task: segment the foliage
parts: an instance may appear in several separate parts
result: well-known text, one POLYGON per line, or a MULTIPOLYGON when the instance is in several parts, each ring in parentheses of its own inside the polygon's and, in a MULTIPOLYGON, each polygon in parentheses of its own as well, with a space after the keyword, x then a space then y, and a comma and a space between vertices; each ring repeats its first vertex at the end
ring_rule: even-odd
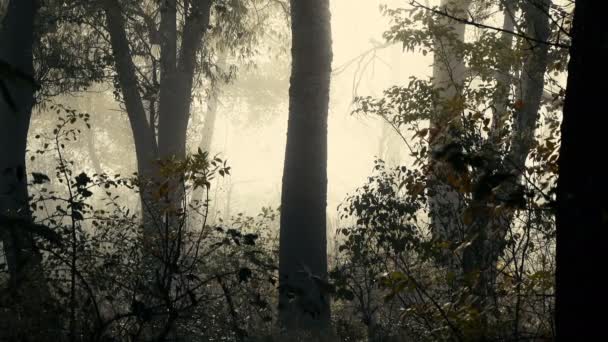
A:
MULTIPOLYGON (((253 331, 260 334, 270 330, 273 314, 273 306, 268 299, 275 288, 276 273, 275 237, 268 233, 268 227, 276 225, 277 213, 266 207, 258 217, 236 216, 228 222, 213 225, 207 224, 209 199, 171 212, 178 219, 174 227, 157 227, 161 233, 159 243, 144 238, 142 223, 136 212, 122 204, 116 192, 138 190, 139 178, 73 172, 73 163, 65 158, 65 150, 79 138, 81 121, 88 126, 88 115, 56 105, 60 118, 52 133, 38 135, 37 139, 47 141, 35 154, 38 159, 52 154, 57 162, 53 178, 41 173, 33 173, 30 186, 33 191, 31 207, 35 215, 36 227, 44 227, 45 234, 37 234, 37 244, 43 254, 46 278, 51 287, 61 325, 59 334, 80 341, 161 339, 171 335, 207 340, 218 338, 240 341, 253 331), (150 249, 150 242, 157 247, 150 249)), ((164 176, 183 175, 186 193, 200 187, 208 194, 213 177, 228 175, 230 167, 218 157, 210 159, 206 152, 200 151, 183 161, 162 161, 164 176)), ((156 188, 159 200, 176 190, 161 185, 156 188)))
MULTIPOLYGON (((467 66, 463 84, 454 84, 456 96, 444 96, 446 89, 429 79, 412 77, 407 85, 390 87, 380 98, 360 97, 355 99, 355 114, 377 116, 389 123, 402 138, 411 158, 408 166, 389 167, 381 160, 376 161, 373 175, 352 195, 347 198, 340 211, 345 223, 336 236, 338 248, 333 275, 341 309, 359 316, 366 327, 368 338, 380 339, 392 336, 415 340, 500 340, 553 339, 553 325, 555 257, 554 194, 561 103, 564 95, 557 80, 562 74, 567 51, 560 43, 566 43, 569 20, 568 8, 550 7, 552 33, 549 41, 538 44, 551 44, 545 77, 545 94, 537 111, 539 120, 532 124, 532 142, 521 166, 515 161, 514 146, 522 134, 515 122, 526 104, 522 102, 521 78, 530 52, 530 38, 522 31, 512 33, 512 46, 505 47, 501 32, 486 23, 490 10, 497 8, 491 1, 476 2, 473 10, 464 14, 471 27, 479 27, 473 38, 460 41, 449 26, 439 24, 446 10, 427 7, 413 0, 410 8, 382 8, 393 24, 384 36, 390 42, 400 42, 405 50, 441 55, 445 51, 440 41, 450 45, 450 51, 467 66), (446 163, 446 192, 458 197, 440 208, 440 214, 458 228, 447 237, 435 234, 428 199, 433 195, 434 163, 446 163), (429 121, 436 120, 440 113, 455 113, 442 125, 429 126, 429 121), (506 95, 502 89, 501 70, 508 75, 506 95), (439 135, 450 137, 439 145, 435 142, 439 135)), ((515 12, 516 27, 525 27, 524 15, 515 12)))

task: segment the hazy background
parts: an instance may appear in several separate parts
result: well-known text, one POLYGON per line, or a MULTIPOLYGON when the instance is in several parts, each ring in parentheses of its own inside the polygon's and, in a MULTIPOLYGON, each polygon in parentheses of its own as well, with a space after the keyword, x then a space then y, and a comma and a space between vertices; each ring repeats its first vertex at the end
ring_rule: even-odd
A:
MULTIPOLYGON (((391 163, 405 162, 407 155, 405 146, 388 125, 376 118, 351 115, 353 98, 357 95, 381 96, 383 90, 393 85, 406 83, 410 76, 426 77, 430 75, 431 56, 403 52, 399 45, 386 46, 381 34, 388 29, 389 22, 379 9, 380 4, 391 4, 389 0, 332 0, 331 4, 333 40, 333 75, 329 110, 328 217, 334 223, 336 219, 336 208, 348 194, 361 185, 370 174, 376 157, 381 155, 391 163)), ((218 112, 211 148, 212 154, 219 153, 232 168, 232 175, 223 179, 218 179, 212 191, 214 213, 212 219, 223 218, 241 212, 251 215, 256 213, 264 206, 279 207, 288 112, 289 64, 289 48, 287 39, 283 55, 263 54, 253 59, 257 67, 253 69, 241 68, 233 84, 221 87, 218 112)), ((76 169, 94 173, 99 167, 104 173, 128 175, 136 170, 134 146, 127 117, 113 98, 111 85, 98 85, 87 93, 61 97, 54 101, 91 114, 92 131, 84 129, 80 141, 70 149, 71 157, 75 162, 76 169)), ((32 136, 51 131, 56 115, 46 108, 41 108, 34 115, 30 132, 30 154, 41 146, 32 136)), ((206 107, 204 100, 195 100, 189 133, 189 147, 194 150, 201 138, 200 121, 206 107)), ((29 171, 52 169, 53 160, 51 156, 30 161, 29 171)), ((138 198, 131 194, 122 199, 137 208, 138 198)), ((206 89, 200 89, 198 95, 204 99, 206 89)), ((392 0, 392 5, 405 5, 401 2, 392 0)))

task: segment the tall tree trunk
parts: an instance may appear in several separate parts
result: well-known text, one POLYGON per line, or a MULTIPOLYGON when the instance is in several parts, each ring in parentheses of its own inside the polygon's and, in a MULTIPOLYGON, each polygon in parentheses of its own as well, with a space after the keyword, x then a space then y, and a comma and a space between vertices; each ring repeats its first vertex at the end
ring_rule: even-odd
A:
MULTIPOLYGON (((121 6, 117 0, 104 0, 104 6, 120 87, 134 137, 139 173, 143 179, 158 181, 158 172, 155 160, 172 158, 183 159, 185 155, 187 125, 190 116, 191 96, 193 86, 197 54, 209 23, 211 4, 209 0, 197 1, 190 6, 181 38, 181 49, 177 51, 176 0, 164 2, 161 8, 161 82, 160 86, 158 140, 150 126, 138 88, 135 67, 131 54, 121 6)), ((145 226, 152 228, 162 223, 160 218, 154 216, 155 207, 149 190, 144 189, 141 192, 145 226)), ((183 192, 178 190, 171 198, 171 204, 176 207, 180 207, 183 192)), ((171 189, 180 189, 177 185, 171 189)))
POLYGON ((280 322, 289 332, 306 331, 314 335, 330 327, 330 300, 323 285, 327 278, 326 204, 327 198, 327 123, 332 55, 331 26, 328 0, 291 0, 292 56, 289 115, 285 160, 282 185, 279 262, 279 280, 280 284, 279 305, 280 322))
MULTIPOLYGON (((511 149, 508 154, 507 167, 511 167, 518 178, 522 175, 526 160, 534 141, 534 135, 544 89, 544 77, 547 69, 549 45, 528 41, 529 50, 521 72, 521 94, 517 94, 521 101, 515 114, 511 149)), ((524 1, 522 8, 526 24, 526 34, 542 42, 548 42, 551 33, 549 11, 551 0, 524 1)))
MULTIPOLYGON (((115 62, 115 66, 118 79, 134 139, 138 171, 142 181, 155 179, 154 162, 158 157, 158 148, 154 134, 150 128, 141 96, 139 92, 135 66, 132 59, 121 6, 117 0, 104 0, 103 5, 106 16, 108 30, 115 62)), ((148 222, 154 221, 146 208, 147 204, 153 203, 153 195, 143 186, 140 192, 142 204, 142 214, 144 222, 144 226, 148 226, 148 222)))
MULTIPOLYGON (((509 172, 514 176, 504 184, 504 189, 500 191, 499 196, 512 196, 516 190, 525 169, 527 158, 534 142, 534 135, 539 116, 544 85, 544 78, 548 62, 548 44, 528 42, 525 46, 529 47, 528 54, 524 61, 520 82, 521 86, 520 105, 515 114, 511 140, 511 149, 507 155, 505 163, 506 170, 496 170, 496 163, 490 163, 492 169, 487 172, 509 172)), ((496 268, 498 259, 504 250, 505 242, 505 237, 513 221, 514 209, 495 217, 483 209, 488 207, 487 198, 480 198, 474 195, 471 206, 476 214, 471 225, 466 229, 476 237, 464 251, 463 258, 463 270, 465 274, 479 274, 474 288, 474 293, 478 298, 478 306, 480 310, 488 309, 489 301, 493 296, 493 289, 497 274, 496 268)), ((537 41, 544 42, 548 41, 550 33, 550 23, 547 15, 551 0, 539 0, 533 3, 525 3, 521 5, 526 25, 526 35, 532 37, 537 41)), ((503 100, 495 106, 500 109, 503 100)), ((488 142, 493 143, 493 138, 491 134, 488 142)), ((499 85, 499 92, 508 89, 500 89, 503 85, 499 85)))
MULTIPOLYGON (((28 203, 28 198, 25 155, 31 114, 34 102, 34 85, 23 80, 3 77, 2 81, 8 91, 0 100, 0 145, 2 149, 0 156, 0 205, 1 215, 14 216, 29 219, 30 215, 28 203), (11 99, 16 107, 16 111, 10 106, 6 95, 11 99)), ((32 52, 34 19, 37 6, 36 1, 25 1, 17 3, 11 0, 6 20, 0 31, 0 60, 16 68, 29 75, 33 75, 33 61, 32 52)), ((33 256, 31 248, 31 237, 20 231, 9 232, 3 228, 4 242, 10 274, 14 282, 33 256)))
MULTIPOLYGON (((34 103, 34 84, 19 78, 4 75, 1 80, 6 90, 0 98, 0 179, 0 215, 6 217, 27 222, 31 220, 31 213, 29 208, 26 169, 26 146, 31 114, 34 103), (13 102, 14 107, 8 103, 13 102)), ((11 302, 20 308, 21 313, 12 318, 26 325, 11 327, 16 334, 28 332, 18 331, 24 327, 33 330, 31 338, 42 338, 38 334, 48 333, 45 327, 56 322, 50 321, 48 313, 52 300, 43 272, 41 255, 34 243, 34 237, 18 224, 6 224, 0 227, 0 231, 10 276, 11 302)), ((37 0, 12 0, 9 5, 7 14, 0 28, 0 60, 23 73, 29 75, 34 75, 32 49, 34 41, 34 22, 39 4, 37 0)), ((28 335, 12 336, 20 341, 28 335)))
MULTIPOLYGON (((506 120, 508 112, 508 100, 513 78, 511 74, 511 65, 508 63, 502 63, 498 68, 495 78, 496 84, 496 90, 494 94, 493 104, 494 106, 492 120, 492 128, 490 132, 490 141, 493 147, 498 149, 501 145, 501 139, 504 134, 504 123, 506 120)), ((515 0, 503 0, 503 13, 504 17, 500 42, 503 55, 507 55, 511 54, 514 38, 513 34, 515 27, 514 17, 515 13, 515 0)))
MULTIPOLYGON (((457 54, 458 45, 464 42, 466 25, 443 16, 435 25, 448 28, 452 31, 453 37, 437 37, 435 41, 433 72, 433 85, 439 90, 441 101, 430 121, 431 138, 429 143, 431 153, 430 157, 429 194, 428 204, 434 238, 443 241, 459 241, 464 232, 460 213, 464 210, 461 196, 447 181, 447 177, 452 171, 449 165, 433 157, 433 151, 441 150, 445 146, 454 140, 453 131, 457 128, 450 124, 450 120, 461 113, 462 109, 457 103, 462 103, 460 95, 464 80, 466 69, 463 58, 457 54)), ((472 0, 442 0, 439 7, 452 15, 459 16, 466 12, 472 0)), ((451 260, 445 260, 450 264, 451 260)))
POLYGON ((99 175, 104 174, 96 147, 95 140, 95 134, 94 129, 92 126, 86 133, 86 142, 87 152, 95 173, 99 175))
POLYGON ((604 21, 608 8, 608 2, 577 0, 575 6, 566 95, 561 130, 561 145, 559 161, 559 175, 557 191, 557 252, 556 297, 556 323, 557 341, 592 341, 605 334, 605 321, 603 312, 607 303, 601 268, 605 259, 605 247, 608 229, 608 202, 605 197, 608 192, 608 180, 603 162, 603 154, 608 147, 606 136, 608 117, 605 100, 608 90, 605 82, 608 78, 608 29, 604 21))
MULTIPOLYGON (((179 226, 178 217, 174 213, 181 208, 184 196, 180 175, 172 175, 171 179, 162 179, 157 160, 184 159, 186 154, 186 133, 190 115, 191 97, 196 69, 196 58, 209 24, 212 0, 195 1, 185 8, 185 21, 181 37, 177 37, 177 0, 170 0, 161 2, 161 21, 160 26, 161 62, 160 96, 158 106, 158 128, 154 130, 154 116, 148 119, 139 90, 135 64, 130 50, 123 9, 118 0, 103 0, 103 8, 105 12, 119 84, 134 137, 139 176, 141 180, 140 187, 145 245, 145 276, 148 282, 152 303, 161 299, 160 293, 171 291, 173 278, 167 265, 172 265, 180 256, 179 243, 170 238, 179 226), (162 203, 155 195, 166 181, 168 191, 162 203), (181 38, 181 48, 176 48, 181 38)), ((168 332, 173 336, 172 319, 167 319, 164 333, 149 328, 144 334, 149 338, 161 336, 168 332)))
POLYGON ((176 139, 182 140, 179 127, 183 116, 189 113, 182 113, 177 111, 178 102, 184 94, 177 94, 177 43, 178 39, 177 28, 177 0, 167 0, 162 2, 161 9, 161 19, 159 32, 161 37, 160 80, 159 119, 159 158, 164 159, 173 157, 182 158, 185 156, 185 138, 182 148, 181 141, 176 141, 176 139))
MULTIPOLYGON (((93 168, 94 172, 98 175, 104 174, 100 159, 99 158, 99 154, 96 146, 95 127, 91 127, 85 132, 86 138, 86 145, 88 156, 93 168)), ((84 110, 86 113, 90 113, 94 110, 91 96, 87 96, 85 93, 84 106, 84 110)))
MULTIPOLYGON (((209 24, 212 0, 200 0, 192 4, 183 29, 182 42, 178 55, 174 55, 175 51, 173 45, 165 44, 171 48, 169 52, 162 52, 162 56, 166 55, 170 62, 166 63, 161 61, 161 65, 170 64, 167 69, 170 74, 165 77, 170 81, 164 82, 161 73, 161 95, 159 113, 159 125, 158 130, 159 154, 161 159, 173 158, 184 159, 186 151, 186 135, 192 100, 192 94, 196 65, 196 58, 209 24), (175 59, 177 64, 173 64, 175 59)), ((175 19, 173 12, 171 20, 175 19)))
MULTIPOLYGON (((214 135, 219 103, 221 79, 216 79, 212 81, 209 97, 207 104, 207 110, 205 114, 204 123, 201 139, 199 145, 202 151, 210 151, 214 135)), ((221 50, 217 63, 219 69, 223 70, 226 65, 227 53, 221 50)))
MULTIPOLYGON (((203 118, 201 120, 203 124, 200 141, 198 147, 201 151, 205 151, 211 153, 211 147, 214 135, 218 111, 220 91, 220 82, 214 79, 212 82, 209 96, 207 100, 207 111, 203 114, 203 118)), ((205 192, 201 187, 192 191, 189 203, 197 205, 202 204, 203 196, 205 192)), ((219 68, 223 68, 225 65, 227 54, 223 52, 219 56, 217 64, 219 68)))
POLYGON ((208 102, 203 126, 201 139, 199 144, 199 148, 203 151, 210 152, 214 136, 217 117, 219 100, 219 90, 213 89, 208 102))

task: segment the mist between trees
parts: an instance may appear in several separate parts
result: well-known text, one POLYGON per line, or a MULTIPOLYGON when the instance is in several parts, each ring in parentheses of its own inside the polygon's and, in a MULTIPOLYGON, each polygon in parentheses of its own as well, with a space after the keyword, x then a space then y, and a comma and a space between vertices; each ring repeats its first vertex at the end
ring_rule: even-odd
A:
POLYGON ((608 77, 608 28, 602 23, 608 2, 577 0, 378 0, 1 0, 0 15, 0 341, 600 341, 606 300, 600 279, 608 220, 608 183, 601 159, 606 143, 605 82, 608 77))

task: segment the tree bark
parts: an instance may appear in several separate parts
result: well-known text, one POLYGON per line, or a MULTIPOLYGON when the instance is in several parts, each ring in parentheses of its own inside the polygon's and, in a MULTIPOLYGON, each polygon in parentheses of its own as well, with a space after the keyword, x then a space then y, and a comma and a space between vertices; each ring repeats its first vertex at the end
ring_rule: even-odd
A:
MULTIPOLYGON (((498 195, 503 196, 512 196, 526 168, 526 161, 534 142, 534 135, 539 116, 544 85, 544 77, 547 69, 548 59, 548 45, 529 42, 529 51, 523 65, 520 82, 521 86, 521 105, 515 114, 511 138, 511 148, 506 157, 505 166, 506 170, 497 170, 497 163, 490 163, 491 172, 509 172, 513 175, 512 179, 507 181, 498 195)), ((509 209, 504 213, 495 217, 482 209, 467 230, 476 237, 463 253, 463 270, 465 274, 479 274, 474 288, 474 295, 478 297, 479 309, 488 309, 489 300, 493 297, 493 289, 497 274, 496 268, 499 257, 503 253, 505 244, 505 237, 512 223, 515 209, 509 209)), ((538 41, 548 41, 550 33, 550 19, 547 15, 551 0, 540 0, 533 3, 525 3, 521 5, 526 24, 526 35, 534 38, 538 41)), ((474 195, 471 206, 479 209, 488 208, 487 198, 480 198, 474 195)), ((495 142, 491 134, 489 143, 495 142)), ((496 107, 502 106, 502 100, 496 107)))
POLYGON ((152 131, 149 126, 141 95, 139 92, 135 66, 132 59, 121 6, 117 0, 104 0, 103 4, 106 15, 107 26, 110 36, 112 50, 114 55, 116 71, 127 113, 133 134, 138 165, 138 171, 140 176, 153 179, 154 174, 152 165, 154 160, 158 159, 158 147, 152 131))
MULTIPOLYGON (((207 104, 207 109, 204 120, 204 124, 201 139, 199 145, 202 151, 210 151, 213 139, 218 111, 220 92, 221 80, 212 80, 210 92, 207 104)), ((227 53, 223 52, 220 52, 217 63, 219 69, 224 69, 226 65, 227 53)))
MULTIPOLYGON (((182 35, 178 38, 177 21, 177 0, 162 1, 161 6, 160 41, 161 45, 160 76, 160 90, 158 108, 158 128, 154 130, 154 116, 150 115, 148 120, 139 87, 134 58, 130 51, 129 40, 123 8, 118 0, 103 0, 103 7, 105 11, 118 80, 134 137, 140 182, 140 196, 142 204, 142 217, 144 230, 145 276, 148 281, 150 295, 149 302, 156 302, 160 300, 158 294, 171 289, 172 279, 168 265, 172 265, 179 256, 178 244, 170 241, 173 232, 177 231, 182 223, 176 213, 182 208, 184 197, 184 189, 180 175, 171 175, 170 179, 161 179, 159 160, 183 160, 186 156, 186 135, 190 113, 192 91, 196 69, 196 58, 209 23, 212 0, 199 0, 186 7, 187 12, 182 35), (157 198, 162 186, 167 186, 168 192, 164 198, 157 198), (178 43, 181 37, 181 48, 178 52, 178 43), (162 275, 162 280, 156 280, 158 274, 162 275)), ((161 324, 166 324, 164 332, 147 329, 144 334, 150 338, 168 333, 174 334, 171 318, 161 324)), ((152 111, 156 106, 150 105, 152 111)))
MULTIPOLYGON (((0 216, 31 221, 28 197, 26 163, 26 154, 27 138, 32 110, 34 103, 35 85, 22 79, 5 76, 1 80, 5 91, 0 99, 0 183, 0 216), (14 107, 9 104, 7 97, 12 100, 14 107)), ((20 307, 21 313, 12 318, 33 331, 29 332, 19 331, 19 327, 14 327, 12 334, 25 334, 11 337, 19 339, 24 338, 29 334, 34 338, 50 337, 48 327, 57 322, 50 319, 49 308, 54 304, 43 272, 42 257, 35 244, 34 236, 17 225, 6 224, 0 227, 4 251, 10 276, 9 283, 13 303, 20 307)), ((0 60, 27 75, 34 75, 32 48, 34 41, 34 21, 40 4, 35 0, 10 1, 7 14, 0 28, 0 60)))
MULTIPOLYGON (((454 37, 438 37, 435 41, 433 71, 433 86, 439 90, 441 102, 430 121, 430 133, 429 148, 430 152, 429 193, 428 204, 434 238, 443 241, 455 241, 462 240, 461 236, 463 232, 461 218, 461 214, 464 209, 460 194, 447 181, 447 176, 451 173, 450 166, 433 157, 433 151, 437 151, 453 141, 453 131, 455 127, 450 123, 451 119, 460 114, 461 110, 457 104, 462 102, 460 96, 465 76, 466 69, 463 58, 457 54, 457 45, 464 42, 466 25, 443 16, 436 25, 450 29, 454 37)), ((464 14, 471 4, 471 0, 441 0, 440 8, 456 16, 464 14)))
MULTIPOLYGON (((511 149, 508 154, 507 167, 512 167, 514 173, 520 177, 525 166, 525 162, 533 144, 536 125, 539 118, 539 113, 544 87, 544 77, 547 69, 549 48, 547 44, 528 42, 530 48, 522 69, 521 80, 521 94, 515 94, 520 96, 521 101, 515 114, 511 149)), ((526 24, 527 35, 539 41, 548 41, 551 34, 549 12, 551 0, 539 0, 535 1, 522 3, 522 8, 526 24)))
POLYGON ((319 333, 329 328, 330 320, 329 296, 323 285, 327 279, 326 203, 327 199, 327 121, 331 72, 332 50, 329 0, 291 0, 292 60, 288 130, 282 186, 279 263, 279 280, 280 284, 279 305, 280 323, 291 333, 303 331, 319 338, 319 333))
MULTIPOLYGON (((30 218, 30 212, 28 204, 26 165, 25 161, 27 140, 31 114, 34 103, 34 86, 22 80, 3 77, 2 82, 7 87, 7 94, 12 100, 16 107, 16 111, 11 107, 4 96, 0 100, 0 145, 2 149, 0 156, 0 210, 2 215, 15 216, 22 218, 30 218)), ((0 32, 0 59, 10 65, 29 75, 33 75, 33 58, 32 54, 33 36, 33 26, 37 8, 37 2, 29 0, 17 3, 13 1, 9 5, 7 18, 0 32)), ((18 231, 9 232, 3 228, 4 244, 11 279, 16 280, 28 261, 34 262, 31 247, 31 238, 18 231)))
MULTIPOLYGON (((513 77, 511 74, 511 64, 505 63, 499 66, 495 76, 496 84, 496 89, 493 102, 494 107, 492 119, 492 128, 490 132, 490 141, 495 148, 499 148, 502 145, 501 140, 504 134, 504 122, 507 117, 508 100, 513 77)), ((500 42, 501 46, 505 54, 510 54, 513 45, 514 37, 512 33, 515 28, 514 16, 515 10, 515 0, 503 0, 504 7, 503 12, 504 17, 500 42)))
POLYGON ((557 341, 593 340, 605 334, 605 323, 603 311, 607 303, 601 268, 605 255, 608 227, 608 203, 605 198, 608 191, 608 181, 602 155, 607 148, 606 131, 608 120, 605 99, 608 90, 605 82, 608 77, 608 30, 604 21, 608 8, 608 2, 577 0, 575 6, 566 95, 561 130, 561 144, 559 162, 559 176, 557 190, 557 217, 556 324, 557 341))
MULTIPOLYGON (((159 145, 159 154, 162 159, 174 157, 180 159, 185 158, 186 148, 186 134, 190 113, 192 94, 196 65, 196 57, 208 27, 210 18, 211 0, 203 0, 192 3, 189 15, 187 16, 182 35, 182 43, 180 48, 174 75, 168 77, 170 81, 166 87, 166 98, 170 98, 169 105, 163 105, 163 94, 162 90, 165 85, 161 84, 161 99, 159 115, 158 139, 159 145)), ((174 56, 173 46, 171 45, 171 51, 167 53, 172 65, 174 56)))
MULTIPOLYGON (((135 66, 131 54, 121 6, 117 0, 104 0, 103 6, 106 13, 107 23, 120 87, 134 137, 139 173, 143 180, 158 181, 158 170, 154 161, 160 159, 184 159, 186 151, 186 132, 190 115, 191 97, 196 67, 196 56, 209 23, 211 5, 211 1, 204 0, 193 3, 187 16, 181 39, 181 49, 177 51, 177 27, 176 0, 164 2, 161 8, 161 71, 159 108, 158 140, 148 121, 139 89, 135 66)), ((149 190, 144 188, 141 192, 145 226, 154 226, 160 223, 161 219, 147 216, 155 216, 147 212, 155 211, 154 201, 149 190), (155 222, 147 225, 146 222, 155 222)), ((171 205, 179 209, 183 198, 183 192, 179 190, 171 199, 171 205)), ((182 187, 176 186, 170 188, 177 189, 182 187)))

